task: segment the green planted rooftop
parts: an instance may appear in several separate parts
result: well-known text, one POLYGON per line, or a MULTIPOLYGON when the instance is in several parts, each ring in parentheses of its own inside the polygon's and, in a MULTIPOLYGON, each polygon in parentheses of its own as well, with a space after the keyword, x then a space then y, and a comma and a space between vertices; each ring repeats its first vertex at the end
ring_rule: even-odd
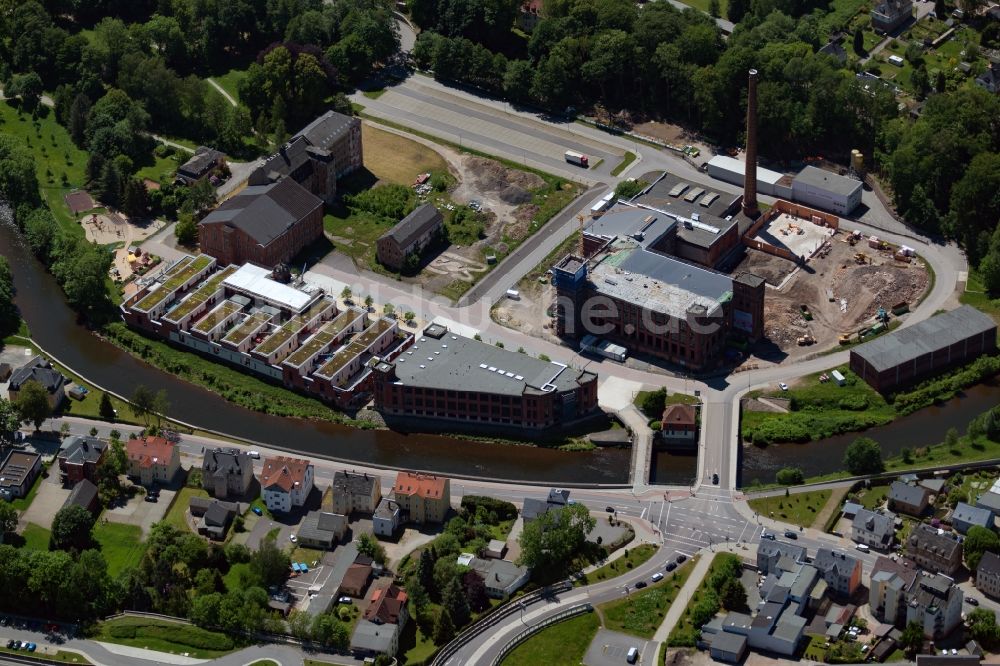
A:
POLYGON ((352 323, 362 314, 354 310, 348 309, 340 314, 332 320, 322 325, 317 332, 287 359, 286 363, 298 367, 326 348, 352 323))
POLYGON ((208 334, 218 325, 241 310, 241 306, 233 301, 226 300, 219 306, 203 318, 194 326, 194 330, 204 334, 208 334))
POLYGON ((390 329, 393 324, 383 319, 379 319, 352 340, 349 345, 335 354, 317 371, 316 375, 329 378, 337 373, 353 359, 360 355, 380 336, 390 329))
POLYGON ((330 300, 323 298, 316 302, 303 314, 292 318, 272 334, 253 350, 265 356, 269 355, 279 348, 293 336, 297 334, 305 327, 308 322, 334 305, 330 300))
POLYGON ((137 310, 148 312, 169 298, 182 286, 196 275, 210 266, 213 258, 207 255, 201 255, 197 257, 185 257, 172 267, 164 276, 165 280, 158 289, 148 294, 132 307, 137 310))
POLYGON ((220 289, 223 281, 238 270, 238 266, 230 265, 213 275, 188 296, 175 308, 163 318, 168 321, 178 322, 212 298, 220 289))
POLYGON ((271 315, 258 311, 234 328, 222 339, 226 342, 234 345, 238 345, 243 342, 246 338, 254 333, 271 319, 271 315))

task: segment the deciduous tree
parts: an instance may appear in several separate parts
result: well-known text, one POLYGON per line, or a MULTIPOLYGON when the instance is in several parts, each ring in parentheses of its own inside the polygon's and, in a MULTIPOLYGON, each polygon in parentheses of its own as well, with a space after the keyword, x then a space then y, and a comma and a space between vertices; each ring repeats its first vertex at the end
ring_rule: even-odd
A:
POLYGON ((35 380, 29 380, 23 383, 15 401, 15 405, 23 421, 31 422, 34 426, 37 431, 43 422, 53 413, 49 400, 48 391, 35 380))

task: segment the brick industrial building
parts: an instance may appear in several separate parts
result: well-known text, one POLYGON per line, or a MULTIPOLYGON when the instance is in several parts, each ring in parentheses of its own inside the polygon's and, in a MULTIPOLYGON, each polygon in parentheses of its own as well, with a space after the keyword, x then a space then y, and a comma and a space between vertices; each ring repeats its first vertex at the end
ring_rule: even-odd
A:
POLYGON ((222 265, 252 262, 269 268, 289 260, 322 235, 323 201, 289 177, 274 183, 247 187, 212 211, 199 223, 199 241, 203 252, 217 258, 222 265))
POLYGON ((432 204, 424 204, 417 208, 379 238, 377 242, 377 258, 380 263, 394 271, 402 271, 411 253, 418 256, 437 239, 443 228, 443 216, 432 204))
POLYGON ((964 305, 956 309, 930 318, 907 328, 892 332, 855 348, 850 353, 850 369, 879 392, 887 392, 916 382, 933 374, 971 361, 982 355, 995 353, 997 348, 997 325, 990 317, 969 305, 964 305))
POLYGON ((451 333, 441 325, 430 325, 396 361, 379 363, 375 368, 375 403, 378 410, 387 417, 416 417, 537 430, 556 427, 593 414, 597 407, 597 375, 557 363, 544 361, 451 333))

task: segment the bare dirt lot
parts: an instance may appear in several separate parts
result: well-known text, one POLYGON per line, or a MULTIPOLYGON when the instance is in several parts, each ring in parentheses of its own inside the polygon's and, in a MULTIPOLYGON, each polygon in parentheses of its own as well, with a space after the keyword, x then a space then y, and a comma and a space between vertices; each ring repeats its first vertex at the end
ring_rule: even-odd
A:
POLYGON ((927 289, 929 282, 927 272, 919 258, 907 263, 895 260, 891 253, 872 249, 863 241, 854 246, 847 242, 848 234, 842 230, 831 238, 829 253, 825 256, 817 255, 803 268, 797 268, 793 262, 750 249, 737 269, 750 271, 768 281, 765 305, 765 337, 793 359, 836 346, 841 334, 855 334, 861 328, 872 323, 879 307, 890 308, 903 301, 913 306, 927 289), (808 334, 817 340, 812 346, 798 346, 797 339, 808 334), (801 310, 803 304, 814 318, 808 322, 801 310), (858 254, 864 254, 865 264, 855 260, 858 254))

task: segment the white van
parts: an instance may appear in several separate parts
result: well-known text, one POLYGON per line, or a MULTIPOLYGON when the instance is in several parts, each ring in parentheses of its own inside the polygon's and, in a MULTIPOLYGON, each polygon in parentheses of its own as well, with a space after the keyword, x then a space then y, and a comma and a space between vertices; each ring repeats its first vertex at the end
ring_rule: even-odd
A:
POLYGON ((867 553, 870 552, 870 548, 867 544, 860 543, 856 545, 856 549, 859 551, 867 553))
POLYGON ((627 663, 631 664, 635 664, 637 662, 639 654, 637 647, 631 647, 627 653, 626 659, 627 663))
POLYGON ((506 294, 507 298, 514 300, 519 300, 520 296, 519 291, 514 289, 507 289, 506 294))

